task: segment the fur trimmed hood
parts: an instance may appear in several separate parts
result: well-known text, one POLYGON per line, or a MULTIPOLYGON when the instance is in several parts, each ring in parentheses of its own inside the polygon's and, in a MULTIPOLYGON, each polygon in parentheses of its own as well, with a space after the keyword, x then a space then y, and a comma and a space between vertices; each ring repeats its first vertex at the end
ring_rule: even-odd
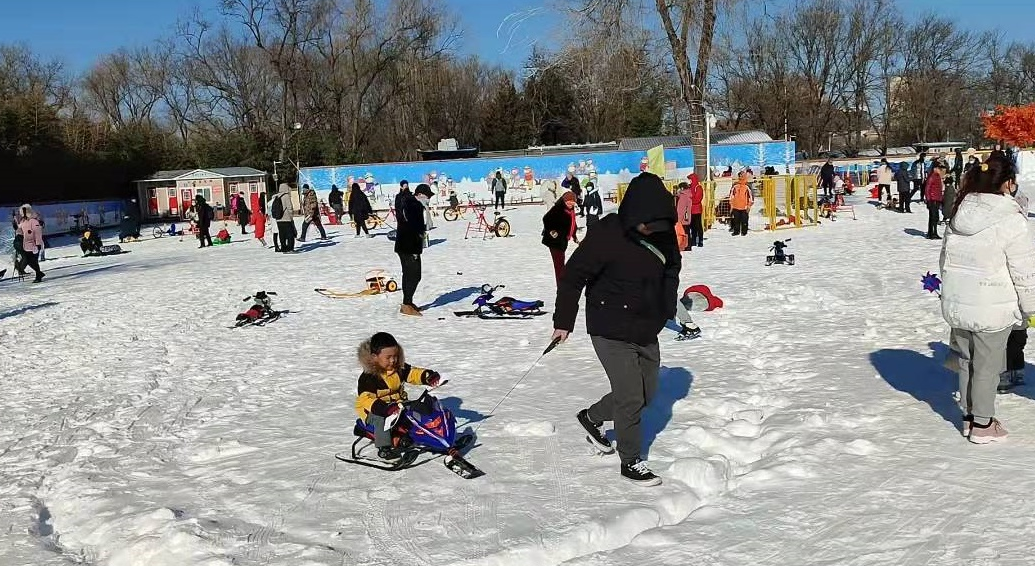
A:
MULTIPOLYGON (((368 339, 360 343, 357 349, 357 360, 364 373, 381 376, 383 372, 373 365, 373 356, 371 352, 370 340, 368 339)), ((397 370, 402 368, 405 364, 405 355, 403 347, 399 345, 399 357, 397 370)))

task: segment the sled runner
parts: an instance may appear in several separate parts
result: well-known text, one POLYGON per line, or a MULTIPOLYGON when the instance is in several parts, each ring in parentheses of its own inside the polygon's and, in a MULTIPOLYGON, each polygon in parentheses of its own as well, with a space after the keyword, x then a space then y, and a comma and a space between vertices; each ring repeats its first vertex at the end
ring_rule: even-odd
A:
POLYGON ((794 254, 785 254, 784 250, 787 246, 786 242, 790 241, 789 237, 787 240, 779 241, 775 241, 770 249, 770 251, 774 252, 773 255, 766 256, 766 266, 777 264, 795 265, 795 258, 794 254))
POLYGON ((456 435, 455 418, 451 411, 443 407, 438 399, 427 390, 417 400, 404 403, 393 434, 397 434, 396 443, 405 450, 400 460, 391 463, 364 456, 362 451, 373 446, 374 429, 358 418, 353 432, 357 437, 352 445, 350 458, 339 453, 334 456, 344 462, 387 471, 397 471, 418 466, 443 455, 445 467, 464 479, 474 479, 485 474, 465 459, 460 453, 473 442, 473 434, 456 435))
POLYGON ((313 291, 330 298, 351 298, 395 292, 399 290, 399 286, 397 282, 387 274, 386 270, 380 269, 375 269, 367 272, 365 279, 368 288, 358 292, 347 292, 339 291, 323 288, 317 288, 313 291))
POLYGON ((525 319, 548 314, 540 309, 544 306, 543 301, 523 301, 508 297, 504 297, 492 302, 495 291, 506 286, 502 285, 492 286, 486 284, 481 287, 481 294, 474 301, 475 309, 468 311, 456 311, 455 315, 461 317, 476 317, 484 319, 525 319))
POLYGON ((232 328, 238 328, 246 326, 264 326, 280 318, 289 312, 288 310, 278 311, 272 309, 272 301, 270 296, 276 296, 276 292, 259 291, 253 295, 243 299, 243 301, 254 300, 253 305, 246 311, 237 315, 235 324, 232 328))

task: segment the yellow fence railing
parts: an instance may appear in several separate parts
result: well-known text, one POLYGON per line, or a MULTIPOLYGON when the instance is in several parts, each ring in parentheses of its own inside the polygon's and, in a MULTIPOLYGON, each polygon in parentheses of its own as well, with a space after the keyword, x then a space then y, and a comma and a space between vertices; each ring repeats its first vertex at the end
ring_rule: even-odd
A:
MULTIPOLYGON (((755 178, 751 183, 752 190, 756 198, 752 213, 760 212, 765 221, 761 229, 770 230, 814 226, 818 224, 820 209, 818 195, 818 185, 816 177, 811 175, 780 175, 755 178)), ((704 193, 703 207, 704 211, 702 220, 705 230, 711 229, 716 222, 727 223, 730 216, 730 211, 728 195, 733 185, 733 178, 720 178, 715 180, 702 182, 704 193)), ((628 183, 620 183, 617 188, 616 203, 620 204, 628 187, 628 183)), ((665 180, 666 187, 675 194, 680 180, 665 180)))
POLYGON ((818 225, 820 210, 817 179, 810 175, 764 177, 761 181, 762 213, 766 221, 765 229, 772 230, 813 226, 818 225))

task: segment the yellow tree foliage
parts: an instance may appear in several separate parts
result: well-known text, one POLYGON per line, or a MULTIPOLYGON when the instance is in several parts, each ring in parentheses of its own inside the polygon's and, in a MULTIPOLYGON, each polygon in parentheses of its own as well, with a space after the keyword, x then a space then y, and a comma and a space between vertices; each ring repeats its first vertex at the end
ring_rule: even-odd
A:
POLYGON ((993 114, 983 118, 986 136, 991 139, 1003 141, 1011 145, 1022 147, 1027 147, 1035 143, 1035 103, 1023 106, 998 106, 993 114))

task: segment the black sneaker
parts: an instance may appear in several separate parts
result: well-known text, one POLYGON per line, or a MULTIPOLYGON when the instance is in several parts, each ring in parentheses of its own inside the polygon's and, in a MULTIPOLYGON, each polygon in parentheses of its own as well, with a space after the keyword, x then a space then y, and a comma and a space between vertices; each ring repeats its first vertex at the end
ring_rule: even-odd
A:
POLYGON ((654 486, 662 484, 661 478, 655 475, 647 466, 646 462, 641 459, 637 459, 629 463, 623 463, 621 467, 621 474, 625 479, 644 486, 654 486))
POLYGON ((402 456, 402 452, 400 449, 393 446, 389 446, 387 447, 380 447, 378 450, 378 458, 385 462, 392 463, 399 461, 402 456))
POLYGON ((614 452, 614 448, 604 435, 601 429, 603 423, 599 423, 592 421, 588 414, 588 409, 583 409, 576 415, 579 422, 587 432, 587 439, 599 450, 604 453, 609 454, 614 452))

